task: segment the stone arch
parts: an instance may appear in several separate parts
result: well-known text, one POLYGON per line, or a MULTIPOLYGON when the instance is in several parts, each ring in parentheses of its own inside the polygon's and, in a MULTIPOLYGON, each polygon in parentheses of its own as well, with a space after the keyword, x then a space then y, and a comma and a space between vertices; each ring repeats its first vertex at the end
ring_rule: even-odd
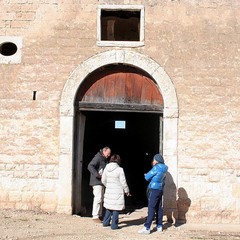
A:
POLYGON ((164 102, 163 117, 163 154, 174 182, 177 186, 177 136, 178 114, 178 105, 176 93, 172 81, 161 66, 149 57, 139 53, 127 50, 111 50, 94 56, 86 60, 75 69, 65 84, 61 97, 60 104, 60 141, 59 174, 58 197, 58 207, 57 211, 63 213, 72 213, 72 168, 73 146, 73 133, 74 111, 74 104, 75 96, 82 81, 93 71, 100 67, 110 64, 120 63, 134 66, 143 70, 153 77, 157 83, 163 97, 164 102))

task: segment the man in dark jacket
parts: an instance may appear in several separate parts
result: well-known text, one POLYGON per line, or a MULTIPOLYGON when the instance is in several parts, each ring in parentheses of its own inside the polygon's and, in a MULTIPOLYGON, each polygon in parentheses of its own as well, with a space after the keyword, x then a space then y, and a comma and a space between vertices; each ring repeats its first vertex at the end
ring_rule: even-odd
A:
POLYGON ((92 213, 93 220, 96 222, 101 222, 102 214, 102 207, 104 191, 104 187, 101 181, 101 177, 104 169, 107 163, 107 159, 110 155, 111 154, 111 150, 109 147, 105 147, 97 153, 88 165, 88 169, 90 172, 90 184, 93 188, 93 196, 94 194, 92 213))

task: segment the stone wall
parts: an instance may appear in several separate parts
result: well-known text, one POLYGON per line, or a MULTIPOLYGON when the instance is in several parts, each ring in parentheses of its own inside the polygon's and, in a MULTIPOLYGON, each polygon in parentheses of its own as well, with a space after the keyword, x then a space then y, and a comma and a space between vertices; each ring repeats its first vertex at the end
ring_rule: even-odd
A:
POLYGON ((0 177, 0 208, 35 209, 47 211, 56 211, 58 206, 59 170, 59 104, 63 88, 71 73, 85 60, 99 53, 118 48, 96 46, 96 26, 98 4, 143 4, 145 8, 145 45, 130 50, 146 55, 158 63, 167 73, 174 85, 177 95, 179 107, 178 134, 178 179, 176 183, 176 201, 172 204, 178 207, 179 218, 194 222, 240 223, 240 165, 239 161, 240 137, 239 107, 240 59, 240 2, 236 0, 184 0, 143 1, 137 0, 100 1, 85 0, 2 0, 0 12, 0 36, 17 36, 22 38, 21 62, 16 64, 0 64, 1 79, 0 84, 0 177), (32 99, 36 90, 36 100, 32 99))

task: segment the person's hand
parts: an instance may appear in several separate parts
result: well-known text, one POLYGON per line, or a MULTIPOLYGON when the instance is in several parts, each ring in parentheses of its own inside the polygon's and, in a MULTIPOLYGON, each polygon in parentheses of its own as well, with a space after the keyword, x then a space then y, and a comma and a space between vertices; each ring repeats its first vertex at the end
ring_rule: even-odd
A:
POLYGON ((126 193, 126 196, 128 197, 132 196, 130 192, 126 193))
POLYGON ((96 178, 101 179, 102 176, 99 174, 96 176, 96 178))

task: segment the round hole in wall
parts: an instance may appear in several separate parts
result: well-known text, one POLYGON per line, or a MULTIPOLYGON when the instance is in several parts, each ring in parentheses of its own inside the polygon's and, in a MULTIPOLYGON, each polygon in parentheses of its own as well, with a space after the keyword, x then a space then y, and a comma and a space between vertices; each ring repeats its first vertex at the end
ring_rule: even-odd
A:
POLYGON ((7 42, 0 44, 0 54, 4 55, 5 56, 10 56, 14 55, 17 51, 17 45, 11 42, 7 42))

